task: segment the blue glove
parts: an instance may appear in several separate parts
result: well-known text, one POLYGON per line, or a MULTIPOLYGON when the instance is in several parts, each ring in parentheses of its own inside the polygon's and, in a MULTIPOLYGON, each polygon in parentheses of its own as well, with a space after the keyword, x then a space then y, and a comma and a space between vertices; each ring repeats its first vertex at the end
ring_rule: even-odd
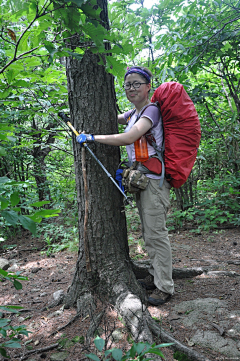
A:
POLYGON ((115 180, 117 181, 119 186, 122 190, 124 193, 124 188, 122 184, 122 175, 123 169, 117 169, 115 176, 115 180))
POLYGON ((94 142, 94 136, 91 134, 85 134, 83 133, 79 135, 76 138, 77 142, 80 143, 81 147, 84 143, 94 142))

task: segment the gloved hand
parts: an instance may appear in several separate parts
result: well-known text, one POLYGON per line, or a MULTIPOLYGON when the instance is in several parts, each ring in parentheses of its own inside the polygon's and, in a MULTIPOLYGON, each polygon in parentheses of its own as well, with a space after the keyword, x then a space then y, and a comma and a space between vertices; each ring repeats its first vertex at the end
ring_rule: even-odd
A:
POLYGON ((86 143, 94 142, 94 136, 91 134, 85 134, 83 133, 79 135, 76 138, 77 142, 80 143, 81 147, 84 143, 86 143))

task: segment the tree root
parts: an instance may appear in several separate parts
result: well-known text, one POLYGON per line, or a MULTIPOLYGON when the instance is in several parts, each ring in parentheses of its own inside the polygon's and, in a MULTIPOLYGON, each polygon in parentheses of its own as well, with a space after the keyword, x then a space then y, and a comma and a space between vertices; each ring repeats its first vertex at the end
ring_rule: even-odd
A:
POLYGON ((147 317, 149 313, 145 305, 141 302, 140 298, 133 294, 129 291, 125 291, 120 294, 115 303, 116 308, 118 313, 122 316, 136 343, 137 342, 147 342, 151 344, 153 343, 152 335, 147 323, 147 317))
POLYGON ((50 336, 52 336, 61 331, 73 323, 80 317, 80 313, 77 313, 69 322, 64 325, 60 327, 56 330, 51 333, 50 336))
POLYGON ((22 355, 18 355, 15 357, 20 358, 20 361, 22 361, 28 359, 29 355, 37 353, 49 351, 59 346, 59 343, 54 343, 56 344, 53 344, 49 346, 34 350, 27 351, 25 354, 21 356, 22 355))
POLYGON ((53 301, 52 303, 45 306, 40 310, 41 312, 48 311, 50 309, 60 305, 63 304, 64 295, 62 295, 62 296, 58 298, 59 299, 53 301))
POLYGON ((95 333, 95 332, 99 326, 105 313, 105 309, 101 311, 97 316, 93 316, 91 320, 91 322, 89 328, 87 332, 86 338, 87 344, 90 344, 92 336, 93 338, 95 333))
MULTIPOLYGON (((209 267, 194 267, 192 268, 173 268, 172 273, 173 280, 174 279, 180 279, 191 278, 200 275, 205 272, 209 271, 209 267)), ((150 265, 150 261, 149 260, 145 260, 143 261, 134 261, 132 262, 134 274, 136 275, 137 279, 144 278, 149 275, 149 274, 148 270, 150 265)))
POLYGON ((190 360, 195 361, 211 361, 210 359, 203 355, 189 348, 174 338, 165 331, 154 322, 151 317, 148 320, 148 325, 150 329, 155 336, 160 337, 163 342, 169 343, 173 343, 175 344, 171 347, 185 354, 190 360))

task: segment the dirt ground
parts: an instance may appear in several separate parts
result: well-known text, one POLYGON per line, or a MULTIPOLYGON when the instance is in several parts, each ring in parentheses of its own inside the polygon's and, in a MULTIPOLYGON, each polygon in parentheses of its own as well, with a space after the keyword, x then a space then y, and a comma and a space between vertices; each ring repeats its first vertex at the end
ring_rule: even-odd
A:
MULTIPOLYGON (((77 258, 77 254, 65 251, 49 256, 42 252, 43 244, 39 239, 33 239, 28 232, 24 231, 20 238, 14 239, 15 248, 8 250, 1 250, 1 257, 11 260, 15 272, 20 271, 22 276, 27 276, 29 280, 22 282, 23 286, 22 290, 16 291, 9 281, 1 282, 0 305, 21 305, 24 309, 19 316, 6 314, 5 316, 12 319, 11 325, 24 324, 31 332, 28 337, 22 336, 23 349, 9 349, 10 360, 48 361, 53 354, 60 351, 56 348, 47 351, 43 348, 60 342, 62 346, 61 351, 67 350, 67 356, 63 359, 73 361, 86 360, 85 354, 96 351, 93 345, 87 346, 86 335, 91 317, 79 318, 61 331, 57 330, 68 323, 76 315, 76 309, 64 309, 61 305, 57 307, 42 312, 41 309, 53 302, 53 293, 60 289, 66 293, 72 279, 77 258), (27 354, 34 349, 42 349, 36 354, 27 354)), ((170 233, 170 237, 173 251, 173 267, 177 268, 196 267, 209 267, 213 270, 235 271, 240 275, 240 228, 234 228, 199 234, 195 234, 189 231, 170 233)), ((227 300, 230 310, 240 310, 239 297, 239 277, 232 277, 213 278, 202 275, 189 279, 175 279, 175 293, 168 303, 158 307, 148 306, 149 313, 162 325, 162 327, 176 339, 187 345, 193 331, 182 326, 180 327, 170 318, 170 310, 177 304, 183 301, 210 297, 227 300)), ((107 348, 119 347, 124 351, 129 349, 131 342, 131 337, 111 305, 104 305, 106 311, 103 321, 98 329, 98 334, 106 340, 107 348), (114 330, 121 330, 121 340, 116 341, 112 334, 114 330)), ((141 236, 137 230, 132 238, 130 253, 133 258, 146 259, 147 255, 138 240, 141 236)), ((219 359, 220 355, 209 350, 207 352, 196 346, 192 346, 195 351, 202 352, 212 360, 219 359)), ((170 348, 164 348, 163 352, 167 361, 174 361, 173 352, 170 348)), ((158 344, 162 341, 155 339, 158 344)))

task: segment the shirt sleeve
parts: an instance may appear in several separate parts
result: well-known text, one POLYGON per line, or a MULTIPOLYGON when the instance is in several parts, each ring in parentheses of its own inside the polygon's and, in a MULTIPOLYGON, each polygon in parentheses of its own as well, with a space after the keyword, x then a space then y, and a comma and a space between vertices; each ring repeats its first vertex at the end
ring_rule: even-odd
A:
POLYGON ((158 107, 154 105, 155 106, 148 106, 143 112, 141 116, 141 117, 145 117, 149 119, 152 123, 152 127, 156 126, 159 122, 160 118, 160 111, 158 107))

